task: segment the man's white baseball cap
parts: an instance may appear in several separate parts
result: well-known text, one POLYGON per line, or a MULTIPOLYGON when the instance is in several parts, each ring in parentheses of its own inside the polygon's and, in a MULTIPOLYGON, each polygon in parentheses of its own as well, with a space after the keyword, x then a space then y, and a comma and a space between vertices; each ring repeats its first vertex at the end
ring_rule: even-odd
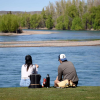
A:
POLYGON ((66 54, 60 54, 58 57, 58 62, 59 60, 63 61, 67 61, 67 59, 65 55, 66 54))

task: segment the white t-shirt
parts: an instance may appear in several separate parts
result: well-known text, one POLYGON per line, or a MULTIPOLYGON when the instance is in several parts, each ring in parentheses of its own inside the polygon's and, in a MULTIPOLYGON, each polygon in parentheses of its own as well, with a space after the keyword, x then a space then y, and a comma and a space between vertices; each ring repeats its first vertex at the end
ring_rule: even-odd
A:
POLYGON ((27 65, 22 65, 21 70, 21 79, 29 79, 29 76, 34 73, 34 74, 38 74, 38 68, 34 65, 30 65, 28 71, 27 70, 27 65))

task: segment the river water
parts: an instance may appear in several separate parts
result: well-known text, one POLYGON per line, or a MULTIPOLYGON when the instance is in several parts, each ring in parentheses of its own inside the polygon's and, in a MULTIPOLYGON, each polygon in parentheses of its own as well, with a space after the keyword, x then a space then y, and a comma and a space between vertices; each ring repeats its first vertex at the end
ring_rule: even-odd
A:
MULTIPOLYGON (((100 39, 100 31, 65 31, 67 30, 63 31, 59 30, 60 31, 55 30, 51 30, 52 33, 56 32, 58 33, 52 34, 42 34, 30 35, 16 36, 18 35, 14 36, 0 36, 0 41, 39 41, 54 40, 70 40, 74 39, 74 40, 89 39, 100 39)), ((43 31, 41 30, 34 30, 35 31, 43 31)), ((50 31, 48 30, 44 30, 45 31, 50 31)), ((30 30, 28 31, 34 31, 32 30, 30 30)))
MULTIPOLYGON (((66 54, 67 59, 73 63, 75 67, 79 78, 79 82, 78 86, 100 86, 100 46, 81 46, 79 47, 27 47, 9 48, 0 48, 0 87, 20 87, 19 84, 21 76, 21 67, 25 62, 25 57, 28 53, 29 54, 32 56, 33 60, 33 64, 38 64, 39 66, 39 74, 41 74, 41 82, 43 82, 43 78, 46 78, 46 75, 49 74, 50 76, 50 85, 53 86, 55 80, 57 75, 57 69, 60 63, 58 61, 58 55, 62 53, 66 54)), ((70 34, 66 32, 64 31, 60 31, 63 33, 55 34, 43 35, 38 35, 20 36, 0 36, 0 41, 25 41, 26 38, 26 41, 42 40, 52 40, 67 39, 67 36, 66 34, 69 34, 68 37, 71 39, 76 39, 77 36, 77 39, 83 39, 82 37, 86 38, 84 39, 91 38, 95 39, 100 39, 100 35, 99 32, 92 33, 92 32, 89 33, 85 30, 82 36, 79 33, 81 32, 76 30, 74 35, 74 31, 72 31, 72 37, 70 32, 70 34), (34 37, 34 39, 31 38, 34 37), (85 33, 87 32, 87 34, 85 33), (61 35, 61 39, 60 37, 61 35), (48 39, 47 38, 48 36, 48 39), (79 37, 81 38, 78 38, 79 37)))

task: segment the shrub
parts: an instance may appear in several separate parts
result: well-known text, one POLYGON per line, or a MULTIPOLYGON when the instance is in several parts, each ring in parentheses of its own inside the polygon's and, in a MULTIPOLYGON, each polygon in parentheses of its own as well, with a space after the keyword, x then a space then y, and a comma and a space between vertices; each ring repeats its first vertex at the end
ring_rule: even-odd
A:
POLYGON ((0 31, 3 32, 14 32, 15 33, 19 26, 18 23, 17 16, 16 15, 8 14, 7 15, 3 15, 1 16, 0 25, 0 31))
POLYGON ((53 21, 51 15, 49 15, 46 21, 46 26, 48 29, 52 29, 53 27, 53 21))
POLYGON ((37 14, 35 14, 31 16, 30 21, 31 28, 35 28, 34 29, 38 28, 39 24, 41 20, 41 16, 37 14))
POLYGON ((74 30, 82 30, 83 29, 82 25, 81 18, 77 17, 75 17, 72 22, 72 26, 71 29, 74 30))

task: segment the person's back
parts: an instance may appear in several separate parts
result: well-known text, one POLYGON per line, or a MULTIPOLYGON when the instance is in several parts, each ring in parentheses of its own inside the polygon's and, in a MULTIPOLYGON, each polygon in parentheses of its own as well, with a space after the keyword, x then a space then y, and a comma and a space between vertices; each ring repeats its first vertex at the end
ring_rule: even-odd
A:
POLYGON ((30 80, 29 76, 34 73, 35 74, 39 73, 38 72, 38 68, 39 66, 35 64, 34 66, 32 63, 32 57, 29 55, 28 54, 25 58, 25 63, 26 64, 22 65, 21 70, 21 77, 20 86, 24 87, 25 86, 29 86, 30 84, 30 80))
POLYGON ((58 62, 59 60, 60 64, 58 67, 58 75, 55 81, 54 82, 54 86, 58 86, 58 84, 56 83, 58 83, 67 79, 68 80, 73 82, 71 83, 74 83, 76 87, 78 83, 78 78, 75 67, 74 66, 72 62, 68 61, 65 55, 66 54, 60 54, 58 57, 58 62))
POLYGON ((78 77, 76 71, 76 70, 72 62, 68 61, 65 61, 61 63, 58 68, 58 80, 61 81, 67 79, 72 80, 74 82, 78 81, 78 77), (63 74, 63 78, 62 80, 62 76, 63 74))
POLYGON ((29 76, 34 73, 34 74, 38 74, 38 67, 37 69, 35 65, 30 65, 28 71, 27 69, 27 65, 23 64, 25 65, 22 65, 21 72, 21 79, 27 78, 28 80, 29 78, 29 76))

